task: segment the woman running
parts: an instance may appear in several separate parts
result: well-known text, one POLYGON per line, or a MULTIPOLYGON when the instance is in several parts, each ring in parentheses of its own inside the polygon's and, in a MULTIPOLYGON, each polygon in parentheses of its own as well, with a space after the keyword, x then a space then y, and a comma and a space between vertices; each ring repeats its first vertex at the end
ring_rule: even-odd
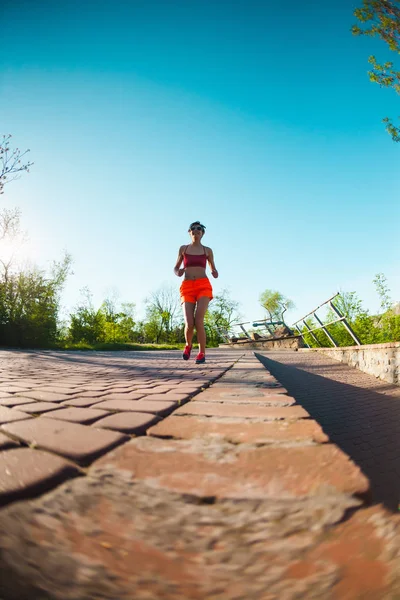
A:
POLYGON ((184 273, 184 280, 180 287, 181 302, 183 306, 185 322, 185 336, 186 344, 183 354, 183 360, 189 360, 192 347, 194 328, 196 328, 199 347, 199 352, 196 358, 196 364, 205 363, 206 335, 204 325, 204 318, 210 301, 213 297, 211 284, 206 274, 206 263, 208 262, 213 277, 218 278, 218 272, 215 267, 213 253, 210 247, 203 246, 201 242, 205 232, 205 226, 198 221, 191 224, 188 231, 191 239, 191 243, 180 247, 177 261, 173 272, 180 278, 184 273), (180 267, 183 261, 183 268, 180 267))

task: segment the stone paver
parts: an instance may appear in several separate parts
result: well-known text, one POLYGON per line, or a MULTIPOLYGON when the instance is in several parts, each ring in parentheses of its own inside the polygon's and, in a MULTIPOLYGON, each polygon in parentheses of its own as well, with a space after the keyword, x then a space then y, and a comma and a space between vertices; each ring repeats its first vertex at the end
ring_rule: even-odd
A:
POLYGON ((108 414, 107 411, 102 410, 93 408, 81 408, 71 407, 69 408, 62 408, 58 410, 53 411, 46 415, 47 418, 52 419, 64 420, 67 421, 84 424, 89 424, 93 423, 108 414))
POLYGON ((3 383, 5 384, 0 384, 0 391, 10 393, 22 393, 28 391, 29 388, 20 386, 18 385, 13 385, 12 383, 8 384, 9 383, 3 383))
POLYGON ((9 423, 2 426, 2 431, 9 434, 26 443, 41 449, 47 450, 71 459, 81 464, 85 464, 89 461, 128 439, 117 433, 93 429, 77 423, 66 422, 44 417, 13 423, 9 423))
POLYGON ((44 491, 66 479, 79 473, 77 467, 65 460, 59 457, 48 453, 27 448, 20 448, 7 450, 0 452, 0 504, 13 500, 28 496, 39 491, 44 491))
MULTIPOLYGON (((101 390, 97 390, 79 391, 79 389, 75 390, 73 395, 68 401, 79 400, 97 401, 97 399, 106 396, 109 392, 103 388, 101 390)), ((86 388, 88 386, 85 386, 85 390, 86 388)))
POLYGON ((0 424, 3 424, 23 420, 30 418, 30 415, 25 412, 18 410, 0 406, 0 424))
POLYGON ((156 401, 158 402, 143 400, 138 401, 124 400, 110 400, 108 401, 103 401, 93 406, 96 408, 102 409, 106 411, 118 411, 149 412, 156 414, 163 415, 169 414, 178 404, 178 402, 170 401, 156 401))
MULTIPOLYGON (((102 396, 102 400, 106 402, 111 401, 134 401, 138 400, 146 394, 144 392, 140 393, 136 392, 125 391, 127 392, 122 392, 116 393, 112 392, 108 392, 102 396)), ((81 398, 81 396, 78 397, 81 398)))
POLYGON ((81 408, 89 407, 99 403, 99 400, 101 400, 101 396, 98 397, 94 396, 92 397, 80 398, 71 398, 71 400, 66 401, 60 404, 62 405, 60 406, 82 407, 81 408))
POLYGON ((31 399, 9 395, 11 396, 7 398, 0 401, 0 405, 3 406, 10 407, 29 404, 31 401, 31 399))
MULTIPOLYGON (((173 386, 168 385, 170 386, 156 386, 148 388, 141 389, 140 391, 146 396, 156 394, 162 394, 174 391, 175 390, 177 386, 173 386)), ((139 390, 136 390, 138 392, 139 390)))
POLYGON ((69 395, 59 393, 56 389, 52 392, 48 391, 42 391, 41 389, 36 391, 26 391, 18 395, 29 400, 26 401, 36 400, 44 402, 49 402, 53 403, 57 402, 61 402, 69 399, 69 395))
MULTIPOLYGON (((60 408, 59 404, 45 401, 46 402, 42 402, 36 401, 38 402, 31 402, 23 404, 18 405, 18 409, 26 413, 33 414, 42 414, 53 410, 57 410, 60 408)), ((25 399, 25 402, 28 402, 28 399, 25 399)))
POLYGON ((11 447, 15 447, 19 444, 4 434, 0 434, 0 451, 11 447))
POLYGON ((40 393, 47 392, 53 394, 59 394, 69 396, 74 394, 80 391, 80 389, 72 386, 67 387, 65 386, 61 386, 55 383, 51 385, 47 384, 36 387, 36 393, 40 393))
POLYGON ((162 421, 148 430, 148 435, 164 438, 189 439, 200 437, 222 438, 227 441, 234 443, 276 444, 278 442, 295 444, 301 442, 313 441, 319 443, 324 443, 330 440, 316 422, 308 419, 303 419, 296 421, 263 421, 259 422, 249 419, 241 419, 237 422, 224 418, 219 420, 192 416, 172 416, 162 421))
POLYGON ((145 433, 147 429, 159 421, 159 417, 153 414, 136 412, 120 412, 120 413, 109 415, 96 422, 95 427, 100 428, 110 429, 126 433, 140 435, 145 433))
POLYGON ((184 403, 190 399, 194 392, 191 390, 184 392, 180 393, 176 393, 168 392, 164 394, 153 394, 144 396, 141 400, 148 400, 153 402, 160 401, 169 401, 176 402, 180 404, 184 403))
POLYGON ((278 407, 271 406, 245 405, 235 403, 227 404, 217 404, 208 402, 194 401, 178 409, 175 414, 178 415, 196 415, 228 417, 256 418, 265 420, 284 419, 296 419, 309 417, 308 413, 300 406, 278 407))
POLYGON ((267 446, 256 448, 243 448, 239 451, 221 443, 213 445, 209 443, 204 444, 198 439, 187 441, 163 440, 140 438, 125 445, 120 449, 97 461, 97 465, 112 465, 120 470, 132 471, 136 478, 171 491, 197 495, 201 497, 259 498, 284 499, 326 493, 327 489, 333 488, 338 493, 365 495, 369 487, 367 480, 356 466, 339 449, 332 445, 292 447, 278 448, 267 446))
POLYGON ((326 356, 312 352, 275 351, 258 355, 265 366, 288 390, 304 408, 321 426, 332 442, 349 455, 368 477, 371 483, 371 493, 374 501, 384 503, 389 509, 397 511, 400 503, 400 387, 389 384, 326 356))

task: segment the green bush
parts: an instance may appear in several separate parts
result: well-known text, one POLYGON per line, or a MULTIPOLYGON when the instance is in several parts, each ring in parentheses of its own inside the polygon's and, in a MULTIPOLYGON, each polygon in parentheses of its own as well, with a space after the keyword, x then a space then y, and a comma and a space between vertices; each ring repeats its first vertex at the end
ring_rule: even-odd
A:
MULTIPOLYGON (((381 305, 384 309, 383 313, 377 316, 371 315, 362 305, 361 301, 354 292, 343 292, 333 301, 363 345, 368 344, 387 343, 400 341, 400 315, 395 314, 393 307, 386 308, 392 303, 388 301, 387 288, 382 287, 382 275, 375 279, 382 300, 381 305)), ((339 347, 355 345, 355 341, 346 329, 343 324, 338 322, 325 327, 339 347)), ((312 347, 327 347, 333 346, 322 329, 312 332, 318 343, 304 326, 302 330, 306 344, 312 347)), ((325 319, 326 324, 338 317, 333 310, 329 310, 325 319)), ((311 329, 319 325, 316 320, 310 319, 306 322, 311 329)))

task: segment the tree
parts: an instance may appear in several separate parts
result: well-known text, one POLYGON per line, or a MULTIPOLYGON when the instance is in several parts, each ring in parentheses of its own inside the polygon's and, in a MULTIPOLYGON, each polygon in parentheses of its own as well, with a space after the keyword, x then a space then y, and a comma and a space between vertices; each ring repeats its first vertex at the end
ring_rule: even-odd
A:
POLYGON ((204 321, 207 332, 207 343, 210 345, 218 345, 223 339, 222 332, 230 332, 233 326, 241 320, 240 314, 238 313, 239 303, 231 298, 228 290, 224 289, 221 293, 215 296, 205 316, 205 320, 204 321))
POLYGON ((118 294, 114 289, 103 302, 100 309, 103 313, 105 318, 105 342, 130 342, 134 341, 134 331, 135 323, 134 319, 135 309, 135 304, 131 302, 119 304, 118 299, 118 294))
POLYGON ((4 345, 27 347, 38 346, 47 346, 52 344, 58 339, 58 321, 60 301, 60 293, 70 269, 71 258, 67 253, 62 260, 53 264, 50 277, 43 271, 35 267, 21 271, 13 270, 7 265, 0 279, 0 338, 4 345))
MULTIPOLYGON (((34 164, 31 162, 22 162, 23 157, 31 150, 27 150, 23 153, 17 148, 13 150, 10 147, 11 134, 3 135, 0 141, 0 194, 4 193, 4 185, 18 178, 23 171, 29 172, 29 168, 34 164)), ((15 238, 21 234, 20 225, 20 211, 17 207, 13 209, 2 209, 0 212, 0 241, 8 237, 15 238)))
MULTIPOLYGON (((2 208, 0 211, 0 262, 4 272, 9 270, 13 262, 15 250, 26 241, 26 236, 21 229, 21 213, 19 208, 2 208), (9 250, 11 245, 13 250, 11 254, 6 252, 4 246, 9 246, 9 250)), ((7 152, 1 144, 0 147, 0 194, 3 193, 4 186, 7 181, 7 173, 12 172, 12 167, 10 166, 11 171, 8 170, 8 160, 6 157, 7 152)), ((27 170, 27 168, 22 168, 19 170, 27 170)))
MULTIPOLYGON (((352 322, 356 319, 363 315, 367 315, 368 311, 364 308, 362 304, 362 300, 358 297, 355 291, 351 292, 340 291, 339 295, 334 298, 333 303, 339 310, 342 315, 346 317, 346 319, 352 322)), ((328 312, 328 320, 333 320, 337 318, 337 314, 330 310, 328 312)))
POLYGON ((180 309, 179 296, 175 287, 169 286, 164 286, 151 293, 150 297, 145 301, 146 305, 146 333, 153 342, 158 343, 161 341, 171 342, 172 333, 174 328, 177 323, 177 318, 180 313, 180 309))
POLYGON ((388 285, 386 276, 382 273, 378 273, 375 277, 373 281, 375 285, 380 301, 382 313, 376 320, 376 325, 380 333, 379 337, 381 342, 385 342, 400 341, 400 315, 396 314, 395 305, 390 296, 390 290, 388 285))
POLYGON ((106 298, 103 302, 100 308, 104 315, 105 321, 104 328, 105 326, 105 341, 115 343, 118 337, 117 330, 118 322, 120 315, 117 308, 119 295, 117 289, 111 289, 106 298))
MULTIPOLYGON (((363 0, 363 6, 354 11, 355 16, 364 28, 357 25, 352 26, 352 33, 355 35, 365 35, 382 39, 388 46, 391 51, 400 54, 400 4, 398 0, 363 0)), ((400 71, 394 68, 393 62, 388 61, 380 65, 372 54, 368 60, 372 66, 372 70, 368 73, 371 81, 377 83, 382 87, 387 87, 392 88, 400 95, 400 71)), ((386 129, 396 143, 400 141, 400 128, 394 125, 389 117, 385 117, 383 121, 386 125, 386 129)))
POLYGON ((107 297, 102 303, 99 309, 94 308, 92 297, 92 292, 86 287, 81 290, 82 299, 79 304, 75 307, 74 312, 70 314, 70 324, 67 332, 66 339, 75 343, 83 342, 88 344, 109 343, 124 343, 136 341, 135 323, 134 319, 135 309, 135 304, 127 302, 120 305, 118 301, 118 293, 114 290, 108 293, 107 297))
POLYGON ((0 211, 0 277, 7 277, 14 262, 14 256, 18 246, 21 246, 25 240, 25 237, 21 230, 20 219, 20 210, 16 208, 10 209, 2 208, 0 211))
MULTIPOLYGON (((48 346, 55 342, 59 336, 59 315, 61 290, 70 271, 72 259, 67 252, 60 261, 53 261, 50 274, 36 267, 25 268, 24 270, 15 265, 13 250, 9 257, 2 246, 0 261, 0 339, 4 345, 31 346, 48 346)), ((13 150, 10 146, 11 135, 3 135, 0 145, 0 194, 3 193, 5 184, 19 177, 22 172, 28 171, 33 162, 22 162, 29 150, 22 152, 17 148, 13 150)), ((20 221, 20 212, 18 208, 10 209, 2 208, 0 212, 0 242, 15 248, 24 241, 24 235, 21 230, 20 221)))
POLYGON ((4 189, 4 185, 17 178, 20 176, 21 172, 29 172, 29 168, 34 164, 31 162, 22 162, 22 160, 30 151, 29 149, 21 153, 20 148, 12 149, 10 147, 11 134, 2 135, 2 139, 0 142, 0 194, 2 194, 4 189))
POLYGON ((124 341, 133 342, 135 339, 135 315, 136 307, 135 303, 131 302, 126 302, 121 304, 121 309, 119 315, 118 330, 119 334, 124 341))
MULTIPOLYGON (((2 344, 29 347, 48 346, 54 344, 60 337, 60 326, 59 317, 61 292, 71 268, 72 258, 67 252, 60 261, 54 261, 49 274, 36 266, 22 269, 15 263, 13 252, 24 240, 24 235, 21 230, 19 209, 2 209, 0 211, 0 241, 4 245, 0 249, 0 337, 2 344), (7 257, 5 249, 11 250, 11 255, 7 257)), ((10 142, 12 135, 3 135, 0 145, 0 194, 4 192, 5 184, 17 179, 23 171, 28 171, 32 163, 24 159, 29 150, 22 152, 17 148, 12 150, 10 142)))
POLYGON ((82 300, 75 309, 75 312, 70 315, 71 321, 68 335, 72 342, 84 342, 93 344, 105 341, 105 314, 101 309, 95 310, 92 300, 92 295, 89 289, 86 287, 81 290, 82 300))
POLYGON ((386 276, 382 273, 378 273, 375 277, 373 281, 375 285, 376 290, 380 299, 381 307, 382 311, 386 311, 390 309, 392 305, 392 301, 389 295, 390 290, 387 284, 387 280, 386 276))
POLYGON ((284 313, 288 310, 294 309, 294 305, 293 301, 285 297, 284 295, 277 291, 266 289, 260 296, 260 303, 263 308, 268 312, 269 317, 271 321, 280 321, 284 322, 284 313))
MULTIPOLYGON (((21 153, 17 147, 15 150, 10 149, 11 134, 3 135, 0 141, 0 195, 4 190, 4 185, 17 178, 21 172, 25 171, 29 172, 29 168, 33 163, 30 162, 22 163, 22 159, 30 150, 21 153)), ((16 208, 12 209, 1 208, 0 213, 0 242, 8 242, 12 241, 14 246, 26 240, 21 231, 20 220, 20 209, 16 208)), ((2 251, 0 261, 3 268, 3 276, 7 277, 13 260, 13 255, 6 257, 2 251)))
MULTIPOLYGON (((400 341, 400 315, 396 314, 390 299, 386 277, 382 272, 375 276, 374 282, 381 301, 381 308, 383 313, 376 315, 370 315, 368 310, 364 308, 361 300, 355 292, 342 292, 333 300, 334 304, 346 318, 362 344, 371 344, 400 341)), ((341 322, 330 324, 327 328, 339 346, 354 346, 354 341, 341 322)), ((313 332, 320 346, 331 345, 322 330, 317 330, 313 332)), ((308 333, 305 326, 302 330, 306 343, 312 346, 316 345, 315 339, 308 333)), ((329 309, 326 315, 325 324, 333 321, 338 317, 335 312, 329 309)), ((311 329, 319 325, 310 317, 306 322, 311 329)))
MULTIPOLYGON (((364 308, 362 301, 358 296, 355 291, 351 292, 341 291, 339 295, 334 298, 333 303, 340 312, 347 320, 358 337, 363 343, 374 343, 376 340, 376 333, 374 330, 373 318, 369 315, 368 310, 364 308)), ((342 323, 338 322, 328 327, 339 346, 345 346, 354 345, 354 341, 342 323)), ((337 314, 329 308, 326 318, 327 323, 337 319, 337 314)))
POLYGON ((14 238, 21 234, 20 221, 20 209, 16 208, 12 209, 7 209, 3 208, 0 212, 0 240, 10 237, 10 238, 14 238))

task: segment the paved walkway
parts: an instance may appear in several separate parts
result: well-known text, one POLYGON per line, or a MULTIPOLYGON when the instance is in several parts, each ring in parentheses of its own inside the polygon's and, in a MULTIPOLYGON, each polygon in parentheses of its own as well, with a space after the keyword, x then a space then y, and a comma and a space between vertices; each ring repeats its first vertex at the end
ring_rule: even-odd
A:
POLYGON ((332 442, 342 449, 358 465, 370 480, 372 498, 373 502, 382 502, 389 510, 397 511, 400 503, 400 387, 385 382, 346 365, 314 352, 275 351, 257 355, 266 367, 287 389, 296 399, 321 426, 332 442))
MULTIPOLYGON (((207 364, 198 366, 183 362, 179 352, 123 353, 0 352, 0 600, 393 600, 400 597, 400 516, 378 506, 369 506, 370 482, 346 453, 366 410, 374 424, 381 422, 375 408, 398 406, 397 391, 324 357, 296 353, 275 353, 262 358, 265 368, 252 352, 214 350, 207 353, 207 364), (319 424, 325 419, 325 433, 319 424), (331 439, 325 434, 330 426, 331 439)), ((387 456, 376 442, 375 469, 381 459, 387 481, 391 481, 383 459, 387 456)), ((383 430, 379 439, 384 447, 384 430, 393 433, 392 450, 397 421, 383 430)), ((375 478, 374 494, 386 489, 375 478)), ((365 438, 376 440, 373 429, 365 438)), ((392 487, 388 499, 395 500, 392 487)))
POLYGON ((186 362, 182 361, 180 352, 31 352, 1 351, 0 359, 0 506, 19 498, 27 498, 55 486, 64 480, 80 474, 80 467, 86 467, 97 458, 115 447, 128 441, 132 435, 144 435, 149 428, 223 374, 240 357, 228 355, 222 351, 211 351, 206 365, 195 365, 194 361, 186 362))

